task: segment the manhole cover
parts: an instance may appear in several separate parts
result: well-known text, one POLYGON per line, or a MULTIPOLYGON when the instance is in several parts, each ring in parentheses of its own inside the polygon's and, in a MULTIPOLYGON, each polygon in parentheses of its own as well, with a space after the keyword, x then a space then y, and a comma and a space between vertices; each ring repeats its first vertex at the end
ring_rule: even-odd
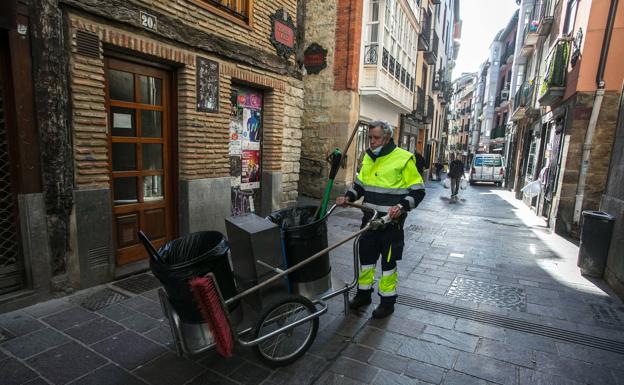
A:
POLYGON ((591 307, 593 317, 596 321, 605 323, 610 324, 622 325, 623 323, 621 317, 624 317, 624 313, 621 313, 612 307, 604 305, 596 304, 590 304, 590 309, 591 307))
POLYGON ((118 287, 135 294, 139 294, 150 290, 156 288, 160 286, 160 282, 153 276, 148 274, 141 274, 116 282, 112 285, 118 287))
POLYGON ((505 286, 488 282, 479 281, 467 278, 457 277, 452 283, 446 293, 447 296, 451 296, 468 301, 493 305, 502 308, 526 312, 526 294, 524 289, 513 287, 505 286))
POLYGON ((88 310, 95 311, 99 310, 108 306, 115 303, 122 301, 130 297, 129 296, 111 289, 109 288, 106 288, 93 292, 85 296, 76 297, 73 299, 71 301, 88 310))

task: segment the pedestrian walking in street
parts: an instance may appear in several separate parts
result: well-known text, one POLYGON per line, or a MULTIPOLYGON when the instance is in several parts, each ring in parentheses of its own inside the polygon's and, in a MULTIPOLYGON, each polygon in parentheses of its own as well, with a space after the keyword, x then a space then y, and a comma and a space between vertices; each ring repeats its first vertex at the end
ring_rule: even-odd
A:
POLYGON ((464 166, 462 162, 458 159, 457 159, 452 155, 453 160, 449 165, 449 171, 447 176, 452 180, 450 185, 451 189, 451 202, 456 202, 458 198, 459 189, 461 180, 464 176, 464 166))
POLYGON ((424 174, 425 169, 428 169, 428 165, 425 159, 419 152, 415 152, 415 157, 416 167, 420 175, 423 176, 424 174))
MULTIPOLYGON (((404 235, 403 226, 408 212, 417 207, 425 195, 424 182, 416 167, 414 155, 396 146, 393 140, 393 129, 387 122, 375 121, 370 124, 369 134, 370 148, 366 151, 360 171, 355 182, 343 197, 338 197, 336 201, 337 205, 343 205, 347 202, 353 202, 364 196, 363 205, 378 210, 381 216, 387 214, 394 220, 383 228, 367 231, 361 236, 358 249, 360 265, 357 294, 349 303, 350 308, 356 309, 370 304, 377 261, 381 257, 382 274, 378 286, 378 293, 381 298, 380 305, 373 311, 372 318, 384 318, 393 313, 397 296, 396 289, 398 280, 397 261, 401 260, 404 244, 404 235)), ((363 226, 370 218, 371 213, 365 212, 362 222, 363 226)))

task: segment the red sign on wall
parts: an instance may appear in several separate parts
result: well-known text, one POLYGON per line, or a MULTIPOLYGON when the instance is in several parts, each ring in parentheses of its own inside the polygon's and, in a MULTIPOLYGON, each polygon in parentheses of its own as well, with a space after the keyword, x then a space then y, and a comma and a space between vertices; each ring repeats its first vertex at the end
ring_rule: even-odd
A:
POLYGON ((275 21, 275 37, 274 35, 275 40, 287 46, 288 47, 293 48, 295 43, 295 38, 293 29, 289 26, 279 21, 275 21))

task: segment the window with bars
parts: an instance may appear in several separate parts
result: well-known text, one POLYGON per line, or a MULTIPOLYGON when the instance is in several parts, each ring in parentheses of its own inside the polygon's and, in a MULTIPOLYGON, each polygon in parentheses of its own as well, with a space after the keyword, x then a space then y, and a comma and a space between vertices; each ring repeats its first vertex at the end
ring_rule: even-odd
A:
POLYGON ((232 16, 243 21, 248 24, 251 22, 252 9, 253 5, 253 0, 202 0, 206 3, 214 7, 228 15, 232 16))

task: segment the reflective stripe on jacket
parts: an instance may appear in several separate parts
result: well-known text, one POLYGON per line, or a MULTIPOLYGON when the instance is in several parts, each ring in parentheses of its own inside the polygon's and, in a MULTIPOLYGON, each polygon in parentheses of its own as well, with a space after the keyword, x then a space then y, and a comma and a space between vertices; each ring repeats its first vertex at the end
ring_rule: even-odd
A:
POLYGON ((424 189, 424 182, 416 167, 413 154, 396 146, 391 152, 386 155, 377 157, 374 161, 367 152, 363 160, 362 166, 355 182, 364 190, 364 205, 384 213, 388 212, 389 208, 405 200, 409 203, 407 210, 414 208, 416 204, 410 192, 424 189))

